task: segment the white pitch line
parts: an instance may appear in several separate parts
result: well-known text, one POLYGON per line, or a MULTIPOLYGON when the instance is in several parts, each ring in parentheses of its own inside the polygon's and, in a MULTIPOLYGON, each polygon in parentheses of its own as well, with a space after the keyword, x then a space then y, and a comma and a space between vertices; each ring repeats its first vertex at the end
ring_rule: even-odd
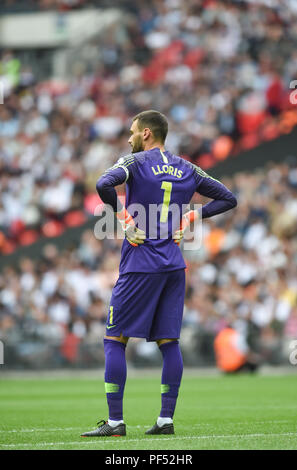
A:
MULTIPOLYGON (((71 431, 80 430, 80 432, 82 428, 81 426, 79 427, 57 428, 45 428, 25 429, 1 430, 0 429, 0 433, 6 433, 4 434, 11 433, 23 433, 44 432, 48 432, 67 431, 71 431)), ((152 425, 126 425, 127 428, 142 428, 149 427, 152 425)))
MULTIPOLYGON (((45 432, 69 431, 81 430, 82 429, 81 425, 80 427, 55 428, 45 428, 25 429, 1 430, 0 428, 0 433, 22 433, 45 432)), ((240 425, 251 425, 272 424, 287 423, 291 422, 287 420, 269 420, 267 421, 250 422, 244 421, 246 422, 227 423, 229 424, 223 423, 220 425, 225 426, 231 425, 233 426, 240 425)), ((126 425, 127 428, 137 428, 139 429, 148 427, 151 425, 147 424, 145 425, 126 425)), ((194 427, 213 426, 213 423, 199 423, 191 426, 194 427)), ((179 425, 180 428, 186 425, 179 425)))
MULTIPOLYGON (((114 443, 118 442, 118 444, 126 442, 139 442, 137 443, 145 442, 166 441, 170 440, 174 441, 178 440, 203 439, 227 439, 229 438, 234 439, 254 437, 263 437, 267 438, 270 437, 289 436, 293 436, 297 437, 297 433, 289 432, 287 433, 274 433, 270 434, 260 433, 251 434, 229 435, 216 435, 194 436, 188 436, 180 437, 176 436, 169 438, 154 438, 132 439, 121 439, 117 441, 115 439, 111 440, 106 440, 102 441, 102 444, 110 443, 114 443)), ((4 444, 0 445, 0 447, 36 447, 51 446, 55 446, 84 445, 97 444, 101 441, 95 440, 89 440, 85 442, 81 441, 59 442, 52 442, 32 444, 30 443, 8 444, 4 444)))
POLYGON ((23 429, 17 430, 19 429, 7 430, 0 430, 0 433, 6 433, 4 434, 11 433, 27 433, 40 432, 44 432, 49 431, 47 432, 65 431, 69 431, 81 429, 81 427, 71 427, 69 428, 50 428, 46 429, 42 428, 30 429, 23 429))

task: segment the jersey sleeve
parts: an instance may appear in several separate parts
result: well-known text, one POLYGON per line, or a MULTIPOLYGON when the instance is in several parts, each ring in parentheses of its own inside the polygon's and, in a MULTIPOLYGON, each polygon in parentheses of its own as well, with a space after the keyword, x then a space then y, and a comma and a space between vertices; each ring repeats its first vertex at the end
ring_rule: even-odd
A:
POLYGON ((109 204, 115 212, 119 212, 123 207, 118 198, 114 187, 124 183, 131 177, 132 173, 131 169, 134 162, 134 158, 132 154, 119 159, 115 165, 105 171, 103 175, 99 179, 96 184, 96 189, 101 199, 105 204, 109 204))
POLYGON ((202 208, 202 218, 208 218, 213 216, 224 212, 236 207, 237 203, 236 197, 234 195, 226 186, 216 179, 212 177, 205 172, 199 167, 193 164, 194 172, 194 176, 197 183, 196 192, 206 197, 213 199, 214 200, 206 204, 202 208))
POLYGON ((117 162, 111 169, 107 170, 108 171, 118 168, 122 168, 124 171, 126 176, 125 181, 129 180, 128 179, 133 177, 133 176, 136 160, 135 156, 132 154, 130 154, 120 158, 117 162))

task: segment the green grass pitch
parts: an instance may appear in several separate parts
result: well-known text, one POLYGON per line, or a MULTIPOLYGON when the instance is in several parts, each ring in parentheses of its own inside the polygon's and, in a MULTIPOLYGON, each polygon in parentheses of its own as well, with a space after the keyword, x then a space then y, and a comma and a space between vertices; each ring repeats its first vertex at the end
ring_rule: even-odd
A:
POLYGON ((201 377, 185 373, 183 379, 175 416, 175 436, 145 436, 144 431, 153 424, 160 410, 160 378, 155 374, 148 376, 139 372, 139 376, 128 377, 125 394, 124 409, 127 432, 127 437, 81 438, 80 433, 94 428, 97 420, 108 418, 102 374, 98 372, 98 379, 90 378, 58 378, 20 379, 2 378, 0 385, 0 449, 12 450, 21 449, 103 449, 108 450, 119 449, 176 450, 199 449, 297 449, 297 375, 273 376, 221 376, 201 377))

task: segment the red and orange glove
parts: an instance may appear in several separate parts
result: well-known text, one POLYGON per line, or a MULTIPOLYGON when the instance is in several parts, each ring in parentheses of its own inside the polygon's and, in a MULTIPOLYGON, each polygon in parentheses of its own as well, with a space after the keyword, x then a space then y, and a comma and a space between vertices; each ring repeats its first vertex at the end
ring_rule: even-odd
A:
POLYGON ((142 229, 137 228, 132 217, 129 213, 125 207, 120 211, 115 214, 120 223, 125 234, 127 240, 132 246, 136 247, 139 245, 144 243, 145 237, 145 233, 142 229))
POLYGON ((175 243, 179 245, 182 240, 184 236, 184 233, 187 227, 198 218, 199 215, 197 210, 190 210, 190 211, 184 214, 181 221, 179 230, 176 230, 173 237, 175 243))

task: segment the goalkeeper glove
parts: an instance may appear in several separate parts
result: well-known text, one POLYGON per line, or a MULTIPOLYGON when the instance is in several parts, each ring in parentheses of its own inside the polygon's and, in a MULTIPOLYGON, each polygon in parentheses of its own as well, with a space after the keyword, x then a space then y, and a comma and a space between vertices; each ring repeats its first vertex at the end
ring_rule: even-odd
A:
POLYGON ((136 248, 139 244, 143 244, 145 239, 145 233, 142 229, 137 228, 132 217, 126 209, 124 206, 121 211, 116 213, 116 217, 120 222, 123 230, 125 234, 125 237, 130 244, 136 248))
POLYGON ((175 243, 179 245, 182 240, 184 236, 184 233, 186 229, 191 223, 197 219, 199 215, 197 210, 190 210, 190 211, 184 214, 181 221, 179 230, 176 230, 173 237, 175 243))

